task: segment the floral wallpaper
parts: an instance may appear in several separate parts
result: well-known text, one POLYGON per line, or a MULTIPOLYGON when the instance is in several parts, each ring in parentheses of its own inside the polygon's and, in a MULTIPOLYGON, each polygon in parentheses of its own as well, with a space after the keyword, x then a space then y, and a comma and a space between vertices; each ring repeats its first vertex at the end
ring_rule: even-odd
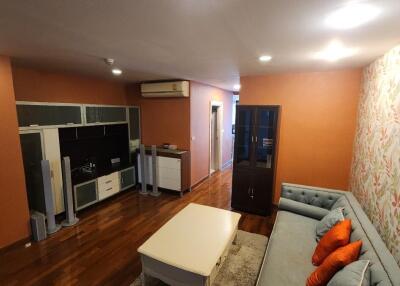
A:
POLYGON ((358 120, 354 144, 354 150, 350 182, 350 187, 383 239, 400 266, 400 46, 397 46, 364 70, 363 81, 358 113, 358 120))

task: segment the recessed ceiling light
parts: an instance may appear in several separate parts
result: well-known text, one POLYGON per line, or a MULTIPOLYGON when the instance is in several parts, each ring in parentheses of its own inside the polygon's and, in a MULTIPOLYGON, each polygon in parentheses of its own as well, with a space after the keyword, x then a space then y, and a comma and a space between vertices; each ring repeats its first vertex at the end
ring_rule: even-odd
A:
POLYGON ((381 10, 374 6, 366 4, 357 3, 353 4, 350 4, 333 12, 326 17, 325 22, 328 27, 341 30, 354 28, 370 21, 377 17, 381 11, 381 10))
POLYGON ((348 48, 343 45, 340 41, 334 40, 323 50, 315 53, 313 56, 315 59, 319 59, 326 60, 332 62, 336 61, 343 58, 349 57, 353 55, 357 52, 357 48, 348 48))
POLYGON ((262 62, 267 62, 271 60, 273 58, 271 56, 267 55, 263 55, 259 57, 259 60, 262 62))
POLYGON ((241 85, 240 84, 236 84, 233 86, 233 90, 235 91, 239 91, 241 87, 241 85))
POLYGON ((122 74, 122 70, 117 68, 114 68, 111 70, 113 74, 117 76, 122 74))

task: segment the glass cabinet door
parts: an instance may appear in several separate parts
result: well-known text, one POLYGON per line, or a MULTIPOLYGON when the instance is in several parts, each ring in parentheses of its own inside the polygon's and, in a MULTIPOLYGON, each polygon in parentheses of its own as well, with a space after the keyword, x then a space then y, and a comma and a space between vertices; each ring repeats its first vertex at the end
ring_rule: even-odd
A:
POLYGON ((276 115, 276 111, 272 109, 266 108, 258 108, 257 111, 256 136, 255 141, 256 145, 255 156, 255 161, 256 167, 263 168, 272 168, 273 158, 274 134, 274 128, 276 115))
POLYGON ((236 114, 237 114, 236 125, 235 144, 237 149, 235 153, 236 153, 235 163, 239 166, 250 166, 251 164, 252 135, 253 115, 253 109, 251 108, 242 107, 238 106, 236 114))

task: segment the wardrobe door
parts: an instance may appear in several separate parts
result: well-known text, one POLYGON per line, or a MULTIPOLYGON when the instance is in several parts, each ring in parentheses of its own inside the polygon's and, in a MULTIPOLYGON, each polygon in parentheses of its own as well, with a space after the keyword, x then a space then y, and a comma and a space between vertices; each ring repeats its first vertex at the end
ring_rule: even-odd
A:
POLYGON ((250 167, 252 164, 253 143, 252 145, 253 137, 254 108, 249 107, 237 106, 236 119, 235 145, 235 149, 234 164, 238 167, 250 167))
POLYGON ((233 175, 232 198, 231 206, 236 209, 247 210, 251 209, 252 202, 252 198, 251 187, 253 178, 252 171, 247 169, 234 170, 233 175))
POLYGON ((255 129, 255 167, 260 168, 271 169, 273 166, 273 161, 275 133, 275 129, 276 111, 270 108, 258 107, 257 109, 255 129))
POLYGON ((42 172, 41 167, 41 161, 43 160, 42 145, 42 137, 40 132, 31 132, 29 133, 21 133, 20 138, 23 161, 24 167, 26 188, 28 197, 29 207, 31 210, 35 210, 40 212, 45 213, 44 189, 43 184, 42 172))
POLYGON ((273 189, 272 191, 273 183, 273 174, 271 169, 266 171, 261 169, 254 170, 254 175, 252 183, 252 197, 253 195, 252 204, 252 209, 257 213, 264 215, 271 214, 272 204, 272 199, 273 189))

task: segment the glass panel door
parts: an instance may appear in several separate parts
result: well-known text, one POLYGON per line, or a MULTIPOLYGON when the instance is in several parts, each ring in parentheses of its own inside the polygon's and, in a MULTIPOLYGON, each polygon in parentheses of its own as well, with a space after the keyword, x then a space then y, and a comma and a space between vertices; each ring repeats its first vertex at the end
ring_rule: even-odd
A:
POLYGON ((42 140, 40 132, 31 132, 27 133, 21 133, 20 138, 23 161, 24 167, 26 188, 28 196, 29 208, 40 212, 45 213, 44 192, 41 163, 43 159, 42 150, 42 140))
POLYGON ((253 109, 251 108, 242 107, 238 106, 236 114, 237 118, 236 123, 235 145, 237 149, 236 154, 235 163, 236 161, 237 166, 250 166, 251 164, 252 133, 253 113, 253 109))
POLYGON ((276 113, 273 109, 263 108, 257 108, 257 117, 256 136, 255 140, 256 146, 255 159, 256 163, 256 167, 265 168, 272 168, 273 155, 274 137, 274 125, 276 113))

